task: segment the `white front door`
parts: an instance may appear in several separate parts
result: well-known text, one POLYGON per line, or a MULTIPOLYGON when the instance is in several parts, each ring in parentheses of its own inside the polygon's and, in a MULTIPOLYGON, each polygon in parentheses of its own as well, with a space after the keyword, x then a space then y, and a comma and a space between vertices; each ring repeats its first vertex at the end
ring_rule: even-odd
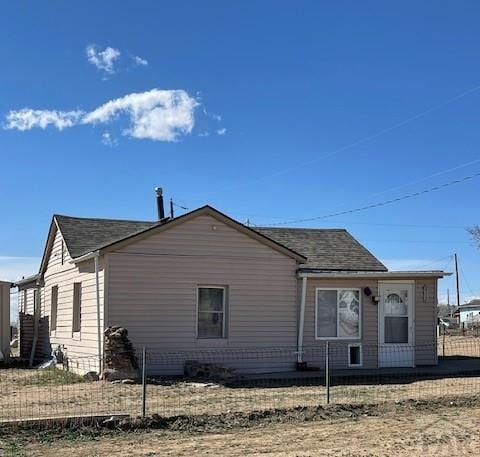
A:
POLYGON ((414 337, 414 321, 413 317, 414 307, 414 283, 393 283, 379 283, 379 293, 380 297, 378 313, 379 325, 379 367, 413 367, 415 364, 414 337))

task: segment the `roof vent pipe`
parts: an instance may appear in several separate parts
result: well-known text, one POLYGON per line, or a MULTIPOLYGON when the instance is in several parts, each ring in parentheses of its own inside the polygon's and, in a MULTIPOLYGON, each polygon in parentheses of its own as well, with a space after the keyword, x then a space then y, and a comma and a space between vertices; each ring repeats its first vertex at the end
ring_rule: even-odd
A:
POLYGON ((160 187, 156 187, 155 190, 157 203, 158 219, 162 221, 165 217, 164 205, 163 196, 163 189, 160 187))

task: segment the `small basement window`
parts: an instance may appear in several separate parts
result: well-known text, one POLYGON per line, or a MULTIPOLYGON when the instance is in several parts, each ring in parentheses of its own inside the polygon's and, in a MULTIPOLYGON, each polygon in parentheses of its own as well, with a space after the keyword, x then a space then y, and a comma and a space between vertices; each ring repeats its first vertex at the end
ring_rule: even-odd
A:
POLYGON ((357 344, 349 344, 348 347, 348 366, 351 367, 358 367, 362 366, 362 350, 361 345, 357 344))

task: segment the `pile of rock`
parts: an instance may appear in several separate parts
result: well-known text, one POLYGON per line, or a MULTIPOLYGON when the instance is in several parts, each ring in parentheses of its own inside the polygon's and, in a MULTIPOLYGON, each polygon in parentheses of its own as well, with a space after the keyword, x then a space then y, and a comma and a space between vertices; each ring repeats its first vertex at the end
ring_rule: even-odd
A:
POLYGON ((138 363, 133 346, 128 337, 128 332, 126 328, 115 326, 107 328, 104 333, 105 341, 104 352, 105 356, 104 363, 104 368, 100 379, 111 381, 127 379, 137 380, 139 378, 138 363))
POLYGON ((235 376, 233 368, 227 367, 221 365, 210 363, 204 363, 194 360, 186 360, 184 366, 184 375, 189 378, 197 378, 222 380, 229 379, 235 376))

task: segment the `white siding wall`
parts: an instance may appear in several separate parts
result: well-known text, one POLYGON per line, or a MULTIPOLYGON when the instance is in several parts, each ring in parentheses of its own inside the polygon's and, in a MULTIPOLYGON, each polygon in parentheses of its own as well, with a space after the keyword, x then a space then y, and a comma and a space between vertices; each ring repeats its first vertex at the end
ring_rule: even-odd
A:
MULTIPOLYGON (((55 331, 50 331, 50 342, 53 350, 59 345, 66 348, 68 355, 79 362, 75 362, 73 368, 81 371, 98 370, 97 310, 95 273, 93 260, 83 262, 77 266, 70 263, 71 259, 65 249, 63 265, 61 259, 62 235, 57 231, 44 278, 45 285, 42 289, 42 316, 51 316, 51 293, 53 285, 58 287, 57 327, 55 331), (72 334, 73 303, 73 282, 82 282, 81 321, 81 332, 72 334)), ((100 272, 99 277, 101 308, 101 324, 103 327, 103 282, 104 276, 102 262, 100 258, 100 272)))
MULTIPOLYGON (((184 357, 167 366, 155 362, 155 356, 169 351, 248 348, 257 347, 270 348, 284 346, 295 347, 297 331, 297 310, 296 261, 255 240, 210 216, 204 215, 193 219, 170 229, 131 244, 108 255, 108 294, 107 319, 109 325, 120 325, 126 327, 137 350, 144 346, 148 348, 154 368, 159 372, 182 372, 184 357), (196 339, 196 297, 198 285, 228 285, 228 316, 227 339, 196 339)), ((248 371, 272 371, 294 367, 295 358, 293 351, 289 357, 281 359, 264 358, 256 361, 239 360, 221 363, 248 371)))

